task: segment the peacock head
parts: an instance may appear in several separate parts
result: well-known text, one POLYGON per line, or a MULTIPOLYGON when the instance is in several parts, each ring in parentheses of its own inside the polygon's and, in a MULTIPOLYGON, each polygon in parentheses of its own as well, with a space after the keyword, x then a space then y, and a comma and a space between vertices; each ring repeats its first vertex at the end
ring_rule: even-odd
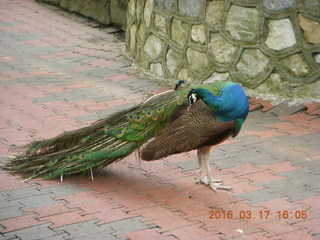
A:
POLYGON ((193 104, 201 99, 211 108, 218 118, 219 120, 224 121, 229 121, 234 120, 238 118, 242 118, 245 119, 248 113, 249 106, 248 102, 247 97, 244 92, 240 85, 233 83, 225 86, 215 95, 207 89, 202 88, 190 89, 188 96, 188 103, 193 104))
POLYGON ((199 97, 198 90, 199 89, 191 89, 188 94, 188 101, 190 105, 193 104, 198 101, 201 97, 199 97))

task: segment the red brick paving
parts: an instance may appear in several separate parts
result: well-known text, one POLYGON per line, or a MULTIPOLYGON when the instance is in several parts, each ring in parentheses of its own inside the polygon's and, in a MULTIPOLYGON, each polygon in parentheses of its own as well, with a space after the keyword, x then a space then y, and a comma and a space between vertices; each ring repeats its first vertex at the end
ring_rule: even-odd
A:
MULTIPOLYGON (((12 175, 6 172, 0 172, 1 192, 0 218, 1 236, 14 235, 17 230, 27 230, 33 226, 50 223, 50 229, 63 228, 94 220, 101 226, 142 216, 141 221, 147 229, 132 229, 126 233, 113 236, 117 238, 137 239, 211 239, 267 239, 271 240, 294 239, 315 239, 320 236, 319 212, 319 193, 312 186, 311 175, 306 175, 314 170, 307 159, 318 160, 320 155, 315 148, 314 136, 320 132, 319 103, 306 103, 306 112, 300 112, 289 116, 279 117, 267 113, 275 107, 268 101, 260 99, 250 99, 252 111, 263 111, 273 121, 269 124, 264 117, 253 119, 249 116, 243 128, 245 138, 238 138, 223 145, 225 150, 214 149, 218 156, 226 156, 225 162, 230 161, 229 151, 236 157, 230 160, 239 161, 244 159, 247 148, 255 147, 261 156, 270 155, 278 161, 257 166, 251 162, 237 162, 237 165, 227 167, 219 166, 213 170, 214 174, 234 189, 230 192, 221 191, 216 194, 206 186, 195 184, 197 169, 183 171, 181 165, 197 158, 195 151, 172 156, 160 161, 150 162, 140 162, 136 157, 130 157, 105 169, 95 173, 95 180, 91 181, 89 176, 65 176, 63 184, 58 180, 46 181, 38 178, 24 183, 20 175, 12 175), (23 210, 28 198, 18 193, 31 186, 40 191, 39 199, 47 194, 56 203, 23 210), (290 192, 278 192, 272 188, 272 182, 288 184, 288 191, 293 187, 298 195, 300 191, 308 194, 295 200, 290 192), (278 155, 273 153, 272 148, 267 153, 252 141, 248 145, 245 139, 258 136, 259 141, 270 143, 273 148, 278 148, 278 155), (71 194, 66 189, 64 194, 56 196, 52 188, 76 185, 82 191, 71 194), (302 219, 291 214, 288 219, 279 218, 278 211, 301 212, 306 210, 308 218, 302 219), (231 210, 233 218, 210 219, 210 211, 217 211, 222 214, 231 210), (296 185, 292 178, 305 170, 305 186, 296 185), (298 166, 288 153, 297 147, 302 155, 298 166), (250 202, 262 194, 265 189, 272 199, 263 199, 256 203, 250 202), (279 144, 283 138, 291 138, 295 140, 284 145, 279 144), (11 215, 4 215, 7 209, 15 209, 11 215), (264 214, 266 210, 271 212, 267 219, 264 214), (255 123, 265 128, 255 128, 255 123), (246 131, 246 126, 250 126, 251 131, 246 131), (232 146, 237 146, 238 151, 234 150, 232 146)), ((6 67, 0 68, 0 110, 0 153, 2 158, 14 153, 10 148, 11 144, 21 146, 33 140, 54 136, 64 131, 84 126, 94 120, 78 122, 75 117, 95 115, 95 111, 114 110, 131 103, 134 98, 139 103, 145 94, 134 88, 134 80, 138 72, 129 67, 112 70, 114 65, 125 61, 119 55, 119 47, 124 45, 111 35, 89 26, 70 15, 62 14, 60 10, 42 5, 29 0, 2 0, 4 8, 0 10, 1 38, 7 40, 0 47, 1 55, 0 61, 6 67), (81 99, 59 99, 49 98, 74 90, 92 91, 98 88, 104 90, 98 97, 103 97, 109 93, 117 93, 109 100, 97 101, 94 96, 81 99), (109 40, 98 45, 86 40, 96 38, 109 40), (127 88, 121 85, 122 80, 127 82, 133 79, 132 86, 127 88), (27 34, 32 39, 21 39, 14 34, 27 34), (34 49, 34 53, 23 53, 24 49, 34 49), (80 66, 77 61, 86 60, 80 66), (34 63, 29 63, 26 59, 32 59, 34 63), (42 50, 48 48, 48 52, 42 50)))
POLYGON ((157 232, 157 230, 153 229, 145 229, 147 230, 142 230, 130 233, 118 235, 119 238, 123 238, 126 237, 132 240, 148 240, 153 239, 170 240, 174 240, 177 238, 173 236, 164 236, 164 235, 157 232))
MULTIPOLYGON (((259 99, 250 99, 250 102, 252 106, 255 106, 260 105, 261 107, 261 111, 265 112, 269 110, 270 110, 276 106, 274 105, 269 101, 258 98, 259 99)), ((252 110, 256 109, 256 107, 251 107, 251 111, 252 110)))
POLYGON ((45 221, 53 223, 54 224, 49 227, 52 228, 57 228, 66 225, 68 225, 76 223, 88 221, 96 218, 93 216, 87 215, 83 215, 83 211, 81 210, 75 210, 73 211, 68 212, 64 212, 57 214, 43 217, 37 218, 41 221, 45 221))
POLYGON ((66 207, 66 203, 56 203, 58 204, 46 206, 29 209, 27 210, 31 212, 35 212, 38 214, 37 218, 42 218, 48 216, 55 215, 68 212, 74 211, 74 209, 71 209, 66 207))
POLYGON ((1 231, 4 233, 10 232, 14 230, 17 230, 26 228, 44 223, 48 221, 40 221, 36 219, 37 215, 35 214, 29 214, 31 215, 26 215, 18 217, 8 219, 0 221, 0 223, 5 229, 1 231))

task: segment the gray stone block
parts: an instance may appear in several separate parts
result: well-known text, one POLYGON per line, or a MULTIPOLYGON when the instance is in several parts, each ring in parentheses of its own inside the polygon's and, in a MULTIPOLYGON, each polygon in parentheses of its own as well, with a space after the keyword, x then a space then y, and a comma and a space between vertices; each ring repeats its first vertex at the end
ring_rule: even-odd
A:
MULTIPOLYGON (((63 240, 68 239, 66 238, 70 235, 69 234, 65 232, 58 235, 55 235, 50 237, 46 237, 42 239, 44 240, 63 240)), ((89 239, 91 238, 86 238, 89 239)), ((22 240, 24 240, 23 238, 22 240)))
POLYGON ((115 230, 116 231, 112 234, 114 235, 118 235, 133 232, 141 230, 155 227, 155 225, 153 224, 146 224, 141 222, 142 217, 133 217, 135 218, 130 218, 113 222, 111 223, 106 224, 106 226, 107 226, 115 230))
POLYGON ((0 233, 1 240, 21 240, 21 239, 14 235, 10 235, 4 236, 1 234, 0 233))
POLYGON ((234 143, 230 144, 225 144, 217 146, 218 149, 223 151, 228 154, 236 152, 246 151, 250 151, 254 150, 254 146, 245 146, 244 144, 240 143, 234 143))
POLYGON ((95 121, 99 119, 99 116, 98 116, 94 114, 89 114, 91 115, 86 115, 71 117, 74 119, 79 122, 95 121))
POLYGON ((38 103, 42 103, 53 102, 58 100, 54 95, 50 95, 48 96, 35 98, 33 101, 33 102, 38 103))
POLYGON ((292 183, 289 182, 288 179, 279 179, 281 180, 277 180, 268 182, 261 183, 257 185, 260 185, 266 187, 270 193, 281 193, 287 189, 290 189, 292 187, 292 183))
POLYGON ((14 235, 21 239, 25 240, 46 239, 51 237, 58 236, 65 233, 61 232, 57 232, 52 230, 48 227, 53 224, 49 223, 45 223, 47 224, 43 224, 30 227, 19 230, 13 231, 3 235, 6 237, 14 235))
POLYGON ((53 229, 56 231, 64 231, 66 232, 70 235, 64 238, 67 239, 91 239, 91 235, 97 237, 97 235, 101 239, 106 239, 110 240, 117 239, 111 234, 115 232, 111 227, 105 225, 101 225, 99 226, 95 224, 99 221, 97 220, 92 220, 90 221, 82 222, 69 225, 60 227, 53 229))
POLYGON ((53 200, 54 195, 52 194, 42 194, 44 195, 31 196, 16 200, 13 202, 19 202, 23 204, 22 210, 30 209, 45 206, 52 205, 57 203, 58 202, 53 200))
POLYGON ((122 239, 124 238, 117 238, 111 235, 112 234, 104 233, 93 233, 91 234, 82 236, 78 236, 75 238, 69 238, 67 237, 63 239, 67 239, 82 240, 101 240, 103 239, 110 240, 108 239, 113 240, 128 240, 128 238, 122 239))
POLYGON ((274 194, 270 193, 268 189, 258 189, 260 190, 251 191, 253 192, 248 192, 236 195, 236 197, 245 198, 250 201, 250 204, 256 204, 271 200, 276 199, 280 196, 278 194, 274 194))
POLYGON ((7 198, 5 199, 2 194, 1 192, 0 199, 0 212, 2 208, 14 207, 14 206, 18 208, 20 208, 24 206, 20 203, 16 201, 11 201, 7 198))
POLYGON ((230 168, 242 165, 244 164, 243 162, 236 160, 239 158, 237 157, 233 157, 229 158, 219 159, 218 161, 214 160, 212 160, 209 162, 213 165, 219 166, 218 167, 219 170, 223 169, 230 168))
POLYGON ((282 103, 280 104, 274 108, 270 110, 270 113, 277 114, 275 115, 280 116, 282 117, 291 115, 301 111, 303 111, 307 108, 305 106, 301 105, 297 105, 289 106, 288 103, 282 103))
POLYGON ((43 190, 41 191, 36 188, 36 186, 32 186, 30 187, 20 188, 7 191, 6 192, 7 196, 8 194, 8 198, 10 201, 14 200, 23 199, 28 197, 32 197, 36 196, 43 195, 50 193, 49 191, 45 190, 43 190))
POLYGON ((296 201, 303 199, 315 197, 320 195, 320 191, 318 190, 311 190, 307 188, 304 188, 300 189, 292 189, 292 192, 288 193, 285 195, 289 197, 289 201, 293 202, 296 201))
POLYGON ((23 211, 19 208, 16 206, 10 206, 12 207, 1 208, 0 216, 0 220, 4 220, 7 219, 21 216, 30 214, 31 213, 27 213, 23 211))
POLYGON ((45 191, 50 191, 54 197, 58 197, 70 195, 82 192, 92 191, 90 189, 82 188, 78 185, 74 184, 62 184, 57 186, 46 188, 45 191))
POLYGON ((186 171, 188 171, 193 170, 198 168, 198 165, 197 160, 189 160, 191 161, 180 162, 172 164, 170 165, 173 166, 180 167, 184 173, 185 170, 186 171))

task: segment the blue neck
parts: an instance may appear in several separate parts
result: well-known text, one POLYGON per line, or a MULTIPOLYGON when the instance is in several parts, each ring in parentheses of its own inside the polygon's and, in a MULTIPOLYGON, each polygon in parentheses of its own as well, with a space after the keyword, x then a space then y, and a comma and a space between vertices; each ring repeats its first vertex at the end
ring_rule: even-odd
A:
POLYGON ((219 106, 219 101, 220 103, 219 97, 216 96, 209 91, 209 90, 201 88, 198 88, 197 90, 196 88, 199 98, 202 99, 205 104, 211 108, 213 112, 216 112, 218 110, 219 106))
POLYGON ((206 89, 201 88, 195 89, 198 95, 198 98, 202 99, 205 104, 214 112, 218 120, 224 122, 235 121, 235 128, 239 131, 248 113, 249 109, 249 104, 246 96, 243 90, 240 85, 236 84, 232 84, 224 87, 220 91, 216 97, 213 93, 206 89))

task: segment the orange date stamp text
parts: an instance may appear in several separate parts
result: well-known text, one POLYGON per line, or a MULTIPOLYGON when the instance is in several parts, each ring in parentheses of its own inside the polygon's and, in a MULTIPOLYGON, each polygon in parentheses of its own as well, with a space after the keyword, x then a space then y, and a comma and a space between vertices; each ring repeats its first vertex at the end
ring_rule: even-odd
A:
POLYGON ((248 210, 244 210, 236 212, 231 210, 227 211, 219 210, 211 210, 213 211, 209 211, 209 219, 217 220, 220 219, 268 219, 272 217, 276 219, 307 219, 307 212, 306 210, 300 211, 292 211, 282 210, 277 211, 272 214, 271 214, 270 210, 254 211, 248 210))

